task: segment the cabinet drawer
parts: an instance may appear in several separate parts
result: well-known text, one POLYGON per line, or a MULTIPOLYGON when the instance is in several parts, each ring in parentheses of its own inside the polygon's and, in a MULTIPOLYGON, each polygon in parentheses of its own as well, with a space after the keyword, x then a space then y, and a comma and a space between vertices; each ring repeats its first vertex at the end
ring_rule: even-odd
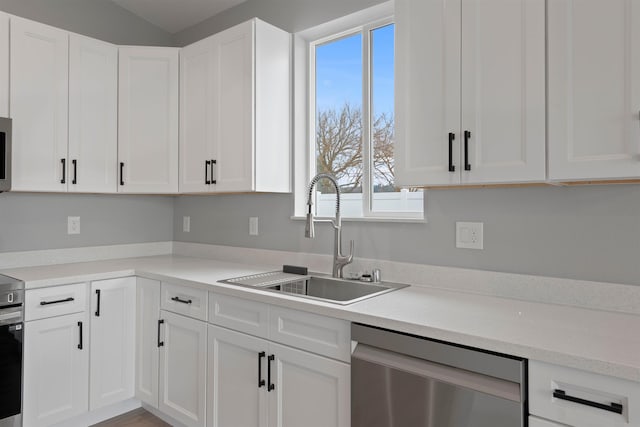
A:
POLYGON ((268 314, 269 316, 269 306, 266 304, 218 294, 211 292, 209 295, 209 322, 214 324, 245 333, 261 337, 267 337, 269 329, 268 314))
POLYGON ((192 288, 184 286, 178 286, 165 283, 161 284, 161 308, 170 311, 197 319, 207 321, 207 291, 192 288))
POLYGON ((530 410, 531 414, 572 426, 589 427, 623 427, 640 426, 640 383, 620 379, 555 365, 534 361, 529 361, 529 388, 530 410), (589 403, 594 403, 602 407, 595 407, 589 403))
POLYGON ((28 321, 57 316, 86 311, 86 302, 88 283, 78 283, 76 284, 59 286, 28 290, 25 293, 25 321, 28 321))
POLYGON ((270 315, 269 336, 270 340, 350 363, 350 329, 349 322, 294 310, 272 306, 270 315))

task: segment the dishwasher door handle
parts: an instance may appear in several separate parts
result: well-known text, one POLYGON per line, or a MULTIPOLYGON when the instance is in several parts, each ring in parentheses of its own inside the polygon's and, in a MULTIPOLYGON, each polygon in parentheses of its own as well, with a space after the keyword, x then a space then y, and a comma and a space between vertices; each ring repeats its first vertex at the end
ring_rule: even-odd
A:
POLYGON ((435 379, 439 381, 473 390, 516 402, 522 402, 520 385, 517 383, 473 372, 455 368, 421 359, 389 351, 359 343, 352 355, 352 359, 357 359, 405 372, 425 378, 435 379))

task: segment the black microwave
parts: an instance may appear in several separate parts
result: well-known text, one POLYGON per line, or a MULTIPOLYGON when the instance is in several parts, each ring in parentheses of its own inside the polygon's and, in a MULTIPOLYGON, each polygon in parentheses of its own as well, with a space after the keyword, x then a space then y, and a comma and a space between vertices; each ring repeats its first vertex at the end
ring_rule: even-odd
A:
POLYGON ((11 190, 11 162, 12 154, 11 156, 12 134, 12 121, 8 118, 0 118, 0 192, 11 190))

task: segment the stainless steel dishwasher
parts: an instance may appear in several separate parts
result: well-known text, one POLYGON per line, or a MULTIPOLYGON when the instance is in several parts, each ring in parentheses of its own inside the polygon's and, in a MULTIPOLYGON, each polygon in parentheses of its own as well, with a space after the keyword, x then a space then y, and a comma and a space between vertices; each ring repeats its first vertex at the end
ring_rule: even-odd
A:
POLYGON ((352 354, 352 427, 523 427, 527 425, 526 384, 526 360, 518 358, 446 343, 354 323, 352 327, 352 339, 358 343, 352 354))

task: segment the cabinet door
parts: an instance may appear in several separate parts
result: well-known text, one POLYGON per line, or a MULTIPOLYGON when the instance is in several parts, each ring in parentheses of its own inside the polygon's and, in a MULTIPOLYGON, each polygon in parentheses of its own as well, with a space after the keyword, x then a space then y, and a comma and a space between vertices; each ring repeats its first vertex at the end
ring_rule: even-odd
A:
POLYGON ((546 180, 545 75, 545 0, 462 0, 462 130, 459 141, 462 150, 460 171, 462 183, 489 183, 542 181, 546 180))
POLYGON ((70 34, 69 57, 69 146, 68 191, 112 193, 116 192, 117 150, 117 126, 118 54, 117 46, 74 34, 70 34))
POLYGON ((459 133, 460 125, 460 39, 461 35, 460 0, 395 0, 396 41, 396 103, 395 176, 396 184, 404 186, 415 185, 439 185, 456 184, 460 182, 460 145, 462 137, 459 133))
POLYGON ((12 16, 11 20, 10 101, 10 110, 13 121, 12 162, 12 190, 21 191, 66 191, 66 184, 68 132, 68 33, 58 29, 12 16))
POLYGON ((548 9, 549 141, 549 179, 556 180, 602 179, 640 177, 640 3, 630 0, 549 0, 548 9))
POLYGON ((135 317, 136 285, 134 277, 115 279, 91 282, 91 335, 90 406, 92 410, 134 397, 135 345, 135 317))
POLYGON ((205 423, 206 364, 207 354, 207 323, 197 320, 191 319, 161 310, 161 318, 163 322, 162 346, 160 354, 160 395, 159 410, 189 427, 203 427, 205 423))
POLYGON ((223 192, 254 191, 253 167, 254 163, 254 129, 253 98, 254 59, 253 55, 254 21, 249 21, 217 34, 215 48, 215 82, 214 91, 216 98, 214 107, 215 151, 213 158, 216 162, 214 168, 215 191, 223 192))
POLYGON ((0 117, 9 117, 9 19, 8 15, 0 12, 0 117))
POLYGON ((136 335, 136 398, 158 409, 158 392, 159 342, 158 333, 160 314, 160 282, 139 277, 136 278, 137 284, 136 335))
POLYGON ((267 425, 267 391, 266 387, 267 371, 267 341, 241 333, 222 328, 208 325, 208 370, 207 389, 209 394, 207 400, 207 427, 241 426, 246 427, 261 427, 267 425))
POLYGON ((270 354, 275 355, 275 360, 271 362, 271 381, 275 387, 269 394, 269 409, 270 427, 325 427, 329 426, 346 427, 350 426, 350 368, 347 364, 281 345, 270 344, 270 354))
POLYGON ((88 372, 89 368, 88 329, 87 317, 85 312, 69 315, 39 320, 25 323, 24 360, 23 417, 23 425, 31 427, 50 426, 88 411, 88 372))
POLYGON ((178 49, 172 48, 144 47, 120 47, 119 52, 119 117, 118 134, 119 180, 118 191, 130 193, 176 193, 178 188, 178 49))
POLYGON ((214 39, 210 37, 182 49, 180 57, 180 185, 180 192, 206 192, 210 189, 212 168, 211 168, 213 137, 213 107, 214 97, 213 90, 214 82, 213 65, 214 55, 214 39))

